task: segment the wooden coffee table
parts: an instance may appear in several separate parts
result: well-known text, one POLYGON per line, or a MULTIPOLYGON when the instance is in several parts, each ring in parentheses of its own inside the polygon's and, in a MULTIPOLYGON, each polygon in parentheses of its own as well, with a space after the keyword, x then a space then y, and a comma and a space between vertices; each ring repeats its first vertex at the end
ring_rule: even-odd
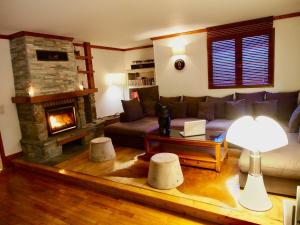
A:
POLYGON ((228 145, 225 139, 226 132, 222 131, 213 131, 207 130, 205 135, 189 137, 184 137, 180 135, 179 130, 175 129, 172 129, 170 135, 171 136, 161 136, 157 130, 146 135, 144 141, 146 153, 143 157, 149 159, 153 155, 157 153, 164 152, 169 152, 177 154, 179 157, 181 164, 186 165, 210 169, 214 169, 218 172, 220 172, 223 161, 227 158, 228 154, 228 145))

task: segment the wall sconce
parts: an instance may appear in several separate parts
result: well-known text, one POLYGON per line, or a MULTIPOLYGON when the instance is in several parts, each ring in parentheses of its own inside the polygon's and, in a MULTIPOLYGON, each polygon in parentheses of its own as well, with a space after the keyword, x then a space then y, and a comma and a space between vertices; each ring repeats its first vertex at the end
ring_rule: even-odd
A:
POLYGON ((177 70, 182 70, 185 66, 185 61, 182 59, 185 54, 185 43, 182 39, 178 39, 172 46, 172 50, 173 56, 176 56, 176 59, 174 65, 177 70))

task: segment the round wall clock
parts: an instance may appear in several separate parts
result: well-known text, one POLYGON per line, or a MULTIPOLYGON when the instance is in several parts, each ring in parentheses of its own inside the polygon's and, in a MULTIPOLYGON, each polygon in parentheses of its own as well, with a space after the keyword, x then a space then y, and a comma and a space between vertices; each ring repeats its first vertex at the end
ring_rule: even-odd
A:
POLYGON ((181 70, 185 67, 185 63, 184 60, 180 59, 178 59, 176 60, 174 65, 177 70, 181 70))

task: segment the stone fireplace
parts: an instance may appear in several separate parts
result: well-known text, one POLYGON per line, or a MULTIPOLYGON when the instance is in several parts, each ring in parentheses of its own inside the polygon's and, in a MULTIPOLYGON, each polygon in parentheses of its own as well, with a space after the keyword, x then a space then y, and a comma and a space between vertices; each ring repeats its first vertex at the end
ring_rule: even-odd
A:
POLYGON ((74 140, 81 139, 83 143, 88 143, 93 137, 102 135, 103 125, 102 121, 96 119, 96 115, 94 95, 97 89, 90 89, 80 90, 79 82, 74 52, 73 44, 71 40, 67 40, 54 37, 41 37, 26 35, 22 35, 14 38, 10 41, 10 45, 14 77, 16 96, 11 99, 17 104, 17 109, 22 135, 21 144, 24 156, 36 161, 45 161, 58 155, 62 154, 62 145, 74 140), (67 55, 67 60, 38 60, 37 52, 42 50, 46 51, 61 52, 67 55))

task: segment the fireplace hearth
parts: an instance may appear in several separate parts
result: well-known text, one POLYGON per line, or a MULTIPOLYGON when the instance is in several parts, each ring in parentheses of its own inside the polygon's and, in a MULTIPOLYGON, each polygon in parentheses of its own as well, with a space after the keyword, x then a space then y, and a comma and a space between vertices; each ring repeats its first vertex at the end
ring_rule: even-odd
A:
POLYGON ((74 129, 77 127, 76 118, 75 107, 72 105, 64 105, 66 106, 62 106, 51 108, 47 108, 45 109, 49 134, 52 135, 65 131, 69 130, 74 129))

